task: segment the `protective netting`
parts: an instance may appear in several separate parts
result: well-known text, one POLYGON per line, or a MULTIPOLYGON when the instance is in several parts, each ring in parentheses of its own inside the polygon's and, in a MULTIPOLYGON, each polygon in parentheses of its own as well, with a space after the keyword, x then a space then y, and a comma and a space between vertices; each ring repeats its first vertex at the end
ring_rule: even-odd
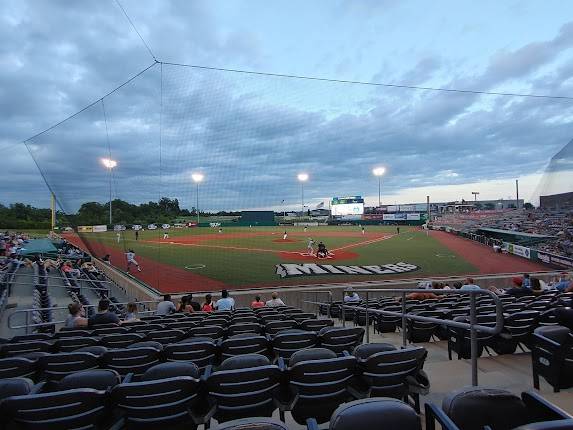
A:
MULTIPOLYGON (((553 159, 548 171, 560 173, 539 181, 540 174, 549 159, 570 139, 569 119, 573 106, 569 101, 427 91, 261 75, 157 63, 132 81, 73 117, 25 142, 59 205, 76 231, 79 226, 127 225, 127 231, 92 232, 80 229, 78 238, 97 258, 109 253, 114 266, 127 270, 126 252, 133 248, 143 271, 139 273, 133 264, 129 271, 161 291, 186 291, 285 283, 275 272, 275 265, 303 257, 309 236, 318 241, 320 234, 300 227, 240 225, 241 210, 275 211, 277 223, 304 221, 310 210, 327 209, 333 196, 364 196, 366 206, 378 206, 378 179, 372 175, 372 168, 382 165, 388 169, 382 180, 382 204, 404 203, 405 197, 424 204, 426 195, 456 185, 440 200, 472 200, 473 184, 506 181, 508 185, 494 198, 514 196, 514 178, 538 174, 539 187, 521 192, 526 199, 572 186, 561 179, 572 170, 570 144, 553 159), (112 170, 101 164, 104 157, 118 162, 112 170), (304 184, 296 179, 301 171, 310 177, 304 184), (182 227, 197 221, 197 207, 201 227, 182 227), (204 179, 197 184, 191 175, 201 173, 204 179), (132 224, 144 226, 137 238, 132 224), (109 224, 110 185, 113 219, 109 224), (403 193, 407 189, 422 190, 418 193, 403 193), (163 223, 172 224, 169 230, 160 228, 163 223), (281 242, 287 229, 290 237, 281 242), (147 229, 154 222, 157 230, 147 229)), ((359 264, 393 263, 400 257, 367 243, 359 264)), ((351 248, 361 233, 357 228, 326 236, 340 253, 351 248)), ((372 240, 382 238, 388 231, 371 229, 372 240)), ((431 274, 432 261, 424 267, 431 274)))

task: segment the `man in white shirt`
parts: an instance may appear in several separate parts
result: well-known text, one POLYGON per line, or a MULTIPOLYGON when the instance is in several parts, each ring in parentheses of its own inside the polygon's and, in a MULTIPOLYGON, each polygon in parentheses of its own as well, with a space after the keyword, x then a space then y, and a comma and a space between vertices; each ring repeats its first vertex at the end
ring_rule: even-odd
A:
POLYGON ((350 289, 347 289, 346 294, 344 297, 344 302, 347 303, 356 303, 360 301, 360 299, 359 295, 355 292, 354 292, 352 288, 348 288, 350 289))
POLYGON ((221 297, 215 304, 215 308, 220 311, 227 310, 233 310, 235 306, 235 302, 233 298, 230 298, 227 290, 222 290, 221 297))
POLYGON ((278 297, 278 292, 273 292, 271 295, 272 299, 268 301, 267 301, 265 305, 268 307, 273 307, 286 306, 284 302, 279 298, 278 297))
POLYGON ((460 290, 479 290, 482 288, 474 283, 474 279, 468 277, 463 285, 460 290))
POLYGON ((163 301, 157 304, 156 315, 168 315, 175 312, 176 308, 174 304, 171 300, 171 299, 170 295, 164 295, 163 301))

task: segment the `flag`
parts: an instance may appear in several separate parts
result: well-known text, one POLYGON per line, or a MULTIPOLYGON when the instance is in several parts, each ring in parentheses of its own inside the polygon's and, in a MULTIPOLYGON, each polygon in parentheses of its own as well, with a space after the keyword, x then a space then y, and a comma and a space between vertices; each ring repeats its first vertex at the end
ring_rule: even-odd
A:
POLYGON ((316 207, 316 209, 319 209, 324 208, 324 202, 320 202, 316 207))

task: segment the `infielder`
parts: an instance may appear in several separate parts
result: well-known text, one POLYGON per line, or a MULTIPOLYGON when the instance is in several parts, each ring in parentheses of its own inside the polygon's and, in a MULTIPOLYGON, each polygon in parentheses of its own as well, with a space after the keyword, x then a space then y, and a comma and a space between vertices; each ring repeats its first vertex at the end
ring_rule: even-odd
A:
POLYGON ((287 233, 287 232, 285 229, 283 236, 283 240, 286 240, 288 236, 287 233))
POLYGON ((308 255, 313 256, 314 256, 314 249, 313 244, 314 246, 314 241, 313 239, 309 237, 308 239, 307 250, 308 255))

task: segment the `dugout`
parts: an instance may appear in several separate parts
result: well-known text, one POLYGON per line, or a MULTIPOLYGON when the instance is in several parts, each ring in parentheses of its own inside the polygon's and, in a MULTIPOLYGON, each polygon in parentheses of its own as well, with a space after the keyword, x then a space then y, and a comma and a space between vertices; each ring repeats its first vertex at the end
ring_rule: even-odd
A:
POLYGON ((545 235, 508 230, 482 227, 477 229, 476 232, 487 237, 498 239, 508 242, 524 246, 531 246, 544 241, 557 238, 555 236, 545 235))
POLYGON ((242 211, 238 224, 242 226, 250 226, 248 225, 257 226, 273 226, 277 225, 275 220, 275 216, 274 211, 242 211))

